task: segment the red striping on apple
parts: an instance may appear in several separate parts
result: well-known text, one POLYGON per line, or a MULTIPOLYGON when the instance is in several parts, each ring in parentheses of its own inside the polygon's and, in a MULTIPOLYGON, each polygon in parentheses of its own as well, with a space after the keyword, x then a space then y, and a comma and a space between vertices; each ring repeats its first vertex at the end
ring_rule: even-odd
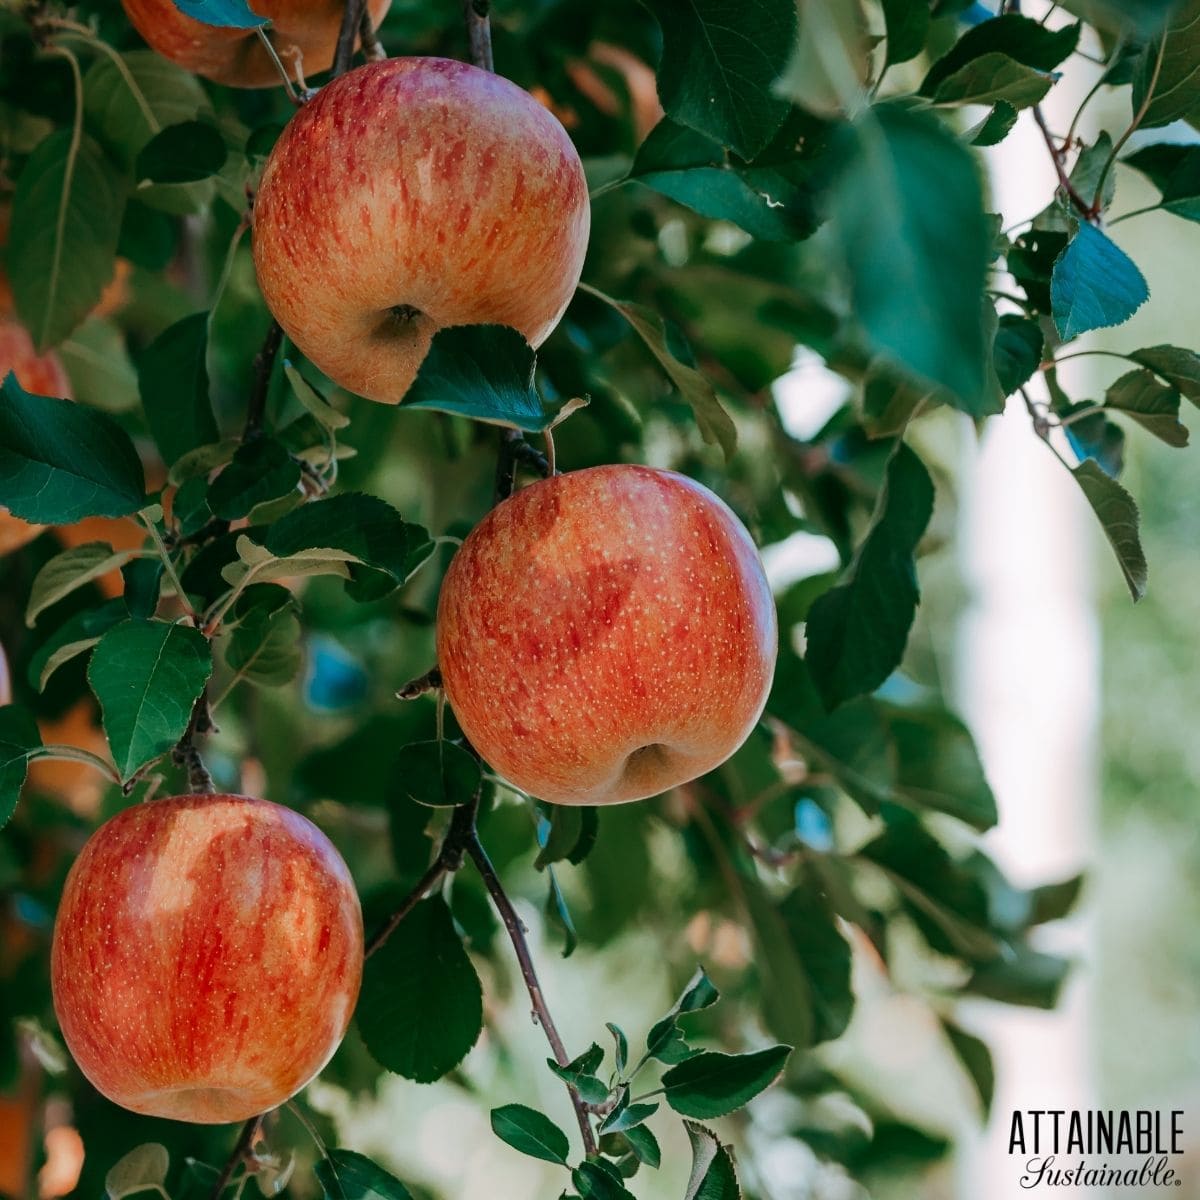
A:
MULTIPOLYGON (((205 24, 181 12, 171 0, 121 0, 129 20, 150 47, 183 68, 228 86, 252 88, 279 86, 279 73, 254 29, 232 28, 205 24)), ((254 0, 253 12, 271 21, 269 36, 285 67, 293 73, 296 66, 310 76, 331 67, 345 7, 341 0, 254 0)), ((369 0, 369 10, 373 25, 378 26, 388 11, 392 0, 369 0)))
POLYGON ((488 323, 513 326, 535 347, 549 335, 565 310, 580 278, 590 225, 590 207, 582 163, 566 131, 546 108, 506 79, 461 62, 435 58, 396 58, 359 67, 327 85, 290 120, 266 164, 254 205, 253 246, 259 284, 271 313, 303 353, 341 387, 377 401, 399 402, 415 377, 434 333, 443 326, 488 323))
POLYGON ((441 590, 437 631, 438 660, 447 696, 465 735, 485 759, 517 787, 540 799, 561 804, 610 804, 646 798, 695 778, 723 763, 746 739, 764 710, 777 652, 776 614, 756 546, 736 516, 710 491, 682 474, 640 466, 614 465, 568 473, 527 487, 486 515, 453 558, 441 590))
POLYGON ((84 1074, 108 1099, 138 1113, 201 1123, 238 1122, 278 1106, 306 1085, 328 1062, 346 1031, 357 999, 363 963, 363 927, 359 901, 347 867, 327 837, 301 814, 269 802, 232 795, 197 795, 145 802, 120 812, 91 837, 68 874, 54 929, 51 969, 54 1006, 67 1045, 84 1074))

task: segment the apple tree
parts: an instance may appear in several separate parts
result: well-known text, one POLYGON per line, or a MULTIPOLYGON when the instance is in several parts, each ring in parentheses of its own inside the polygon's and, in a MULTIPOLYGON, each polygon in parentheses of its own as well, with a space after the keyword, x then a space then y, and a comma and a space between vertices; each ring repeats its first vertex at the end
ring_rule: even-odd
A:
POLYGON ((549 1197, 720 1200, 769 1195, 759 1097, 771 1089, 818 1172, 850 1188, 886 1176, 919 1180, 951 1147, 838 1064, 862 979, 909 992, 986 1114, 995 1085, 990 1051, 958 1015, 962 998, 1053 1008, 1069 964, 1039 949, 1037 929, 1072 909, 1080 879, 1015 888, 977 842, 1003 816, 923 644, 922 585, 952 520, 957 427, 1020 422, 1078 483, 1135 601, 1148 585, 1135 501, 1120 481, 1127 436, 1186 445, 1181 405, 1200 401, 1200 355, 1183 345, 1091 347, 1087 334, 1122 325, 1151 298, 1144 275, 1120 245, 1121 189, 1137 177, 1178 220, 1200 220, 1200 155, 1185 130, 1200 117, 1200 23, 1195 0, 979 4, 964 0, 545 0, 387 1, 31 0, 0 12, 0 121, 6 242, 0 309, 0 1194, 78 1195, 440 1197, 418 1161, 362 1153, 328 1096, 369 1103, 391 1075, 419 1088, 446 1079, 486 1110, 498 1153, 541 1160, 549 1197), (569 1037, 544 961, 626 971, 634 935, 675 987, 668 1011, 571 1013, 569 1037), (986 180, 1018 123, 1035 127, 1056 180, 1037 213, 997 213, 986 180), (223 1098, 248 1055, 298 1053, 324 1021, 334 1028, 308 1068, 231 1120, 223 1098), (798 353, 844 381, 844 400, 800 431, 783 381, 798 353), (831 562, 767 590, 752 542, 778 559, 799 534, 823 539, 831 562), (300 858, 354 881, 304 942, 300 858), (217 851, 217 816, 236 809, 293 832, 256 850, 217 851), (546 1040, 545 1061, 512 1061, 498 1016, 529 1011, 546 1040), (1072 395, 1058 364, 1094 352, 1113 365, 1102 396, 1072 395), (169 803, 201 817, 167 847, 110 831, 158 827, 169 803), (207 949, 163 947, 173 913, 193 898, 207 949), (353 962, 334 987, 322 974, 329 920, 343 920, 353 962), (131 1072, 156 1073, 179 1107, 135 1103, 120 1084, 131 1072), (213 999, 216 979, 230 979, 224 1022, 169 1018, 213 999), (1064 87, 1082 97, 1073 121, 1057 128, 1041 105, 1064 87), (683 751, 656 731, 664 713, 695 718, 683 751), (73 863, 96 862, 102 825, 108 872, 67 877, 73 863), (313 984, 269 1006, 277 979, 313 984), (119 1030, 101 1003, 112 989, 126 1005, 119 1030), (489 557, 483 533, 500 525, 512 535, 489 557), (258 888, 252 920, 228 898, 258 888), (101 1013, 86 1047, 73 1017, 101 1013), (148 924, 123 926, 135 894, 148 924))

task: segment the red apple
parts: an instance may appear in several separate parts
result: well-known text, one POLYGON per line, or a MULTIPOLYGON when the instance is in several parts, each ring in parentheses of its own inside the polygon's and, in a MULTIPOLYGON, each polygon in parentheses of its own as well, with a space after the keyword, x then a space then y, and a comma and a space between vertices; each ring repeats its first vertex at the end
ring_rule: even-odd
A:
MULTIPOLYGON (((0 316, 0 381, 12 371, 23 389, 31 393, 62 398, 71 398, 70 381, 60 360, 52 351, 39 355, 27 330, 13 318, 0 316)), ((5 509, 0 508, 0 557, 32 541, 45 527, 16 518, 5 509)))
POLYGON ((743 743, 761 715, 772 679, 777 647, 776 615, 763 568, 750 536, 729 508, 709 490, 680 474, 639 466, 604 466, 554 477, 526 488, 497 507, 474 529, 452 561, 440 592, 437 632, 438 663, 453 712, 474 748, 515 786, 543 800, 564 804, 620 803, 654 795, 714 769, 743 743))
MULTIPOLYGON (((280 84, 279 74, 254 30, 211 26, 191 18, 179 10, 171 0, 122 0, 128 18, 150 47, 183 68, 229 86, 255 88, 280 84)), ((331 67, 344 9, 343 0, 252 0, 251 11, 272 21, 267 33, 290 74, 297 55, 302 72, 312 75, 331 67)), ((370 0, 368 12, 377 27, 389 9, 391 0, 370 0)))
POLYGON ((465 63, 435 58, 399 58, 360 67, 326 86, 291 119, 266 164, 254 207, 254 255, 261 289, 269 309, 303 353, 340 386, 378 401, 398 402, 408 390, 438 327, 493 322, 516 327, 536 347, 551 333, 573 295, 582 268, 590 222, 587 187, 578 153, 557 119, 514 83, 465 63))
POLYGON ((101 827, 86 844, 67 877, 54 929, 51 969, 54 1004, 65 1041, 85 1076, 109 1099, 138 1113, 201 1123, 237 1122, 269 1110, 298 1092, 322 1069, 338 1046, 352 1016, 363 967, 363 929, 359 902, 348 869, 326 836, 299 813, 262 800, 230 795, 200 795, 150 801, 124 810, 101 827))

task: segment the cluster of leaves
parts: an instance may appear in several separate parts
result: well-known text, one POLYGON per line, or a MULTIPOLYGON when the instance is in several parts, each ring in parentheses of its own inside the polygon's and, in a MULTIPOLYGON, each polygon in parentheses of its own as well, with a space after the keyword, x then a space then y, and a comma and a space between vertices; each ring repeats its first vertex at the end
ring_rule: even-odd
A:
MULTIPOLYGON (((1112 234, 1117 186, 1133 170, 1154 184, 1168 213, 1200 220, 1200 149, 1129 137, 1200 113, 1196 3, 1078 1, 1046 21, 955 0, 536 2, 493 5, 498 67, 548 99, 572 130, 593 184, 593 238, 584 283, 559 329, 537 355, 510 329, 471 326, 440 332, 412 392, 396 411, 340 393, 299 358, 257 373, 252 363, 269 326, 245 247, 245 193, 290 109, 283 93, 237 93, 203 84, 146 50, 112 6, 84 1, 70 15, 2 16, 0 99, 7 177, 15 178, 7 269, 20 321, 67 364, 78 403, 27 393, 9 376, 0 395, 0 503, 18 518, 57 528, 93 518, 134 523, 145 536, 134 550, 93 539, 64 548, 53 529, 1 563, 0 638, 14 665, 17 704, 0 710, 1 1085, 18 1072, 17 1037, 49 1039, 47 924, 71 856, 95 821, 154 790, 185 786, 176 747, 219 718, 206 755, 220 787, 264 778, 266 795, 316 812, 351 862, 370 923, 381 922, 425 871, 457 809, 482 793, 479 829, 500 876, 543 908, 566 953, 601 950, 635 926, 658 935, 680 977, 695 967, 678 934, 697 912, 738 928, 750 952, 713 971, 737 1020, 714 1021, 709 976, 695 976, 631 1065, 627 1036, 614 1024, 610 1067, 599 1045, 552 1067, 597 1122, 601 1153, 580 1160, 551 1118, 517 1103, 492 1112, 494 1132, 515 1149, 566 1168, 577 1197, 627 1197, 661 1155, 647 1122, 661 1103, 686 1119, 696 1162, 686 1200, 759 1195, 757 1177, 702 1122, 738 1109, 776 1078, 798 1104, 836 1094, 863 1118, 832 1126, 797 1118, 794 1135, 856 1178, 915 1168, 946 1149, 867 1087, 824 1066, 819 1046, 844 1034, 853 1012, 851 956, 920 980, 919 990, 987 1110, 994 1082, 988 1049, 957 1022, 959 995, 1052 1007, 1068 964, 1037 949, 1037 928, 1069 911, 1080 881, 1020 891, 972 843, 998 816, 972 740, 909 641, 919 613, 918 558, 934 548, 935 504, 950 500, 924 430, 956 413, 979 422, 1023 396, 1032 432, 1062 459, 1099 519, 1135 599, 1147 585, 1134 502, 1119 482, 1126 421, 1173 446, 1187 443, 1181 400, 1200 401, 1200 355, 1174 345, 1134 349, 1100 402, 1070 397, 1056 369, 1077 337, 1126 321, 1148 298, 1146 281, 1112 234), (436 586, 451 543, 491 504, 496 424, 534 436, 555 426, 560 466, 654 457, 703 480, 729 500, 765 547, 818 533, 835 547, 841 567, 800 579, 779 594, 782 656, 763 726, 729 763, 689 789, 687 802, 602 812, 541 807, 481 770, 430 700, 397 706, 394 688, 430 667, 436 586), (1081 60, 1079 47, 1105 62, 1098 87, 1129 95, 1129 124, 1081 143, 1076 130, 1045 132, 1062 185, 1034 218, 1011 227, 989 209, 980 162, 1081 60), (790 433, 771 393, 799 345, 847 381, 847 400, 809 437, 790 433), (95 811, 70 811, 27 768, 53 755, 91 759, 112 781, 95 811), (97 707, 108 755, 60 744, 60 718, 85 696, 97 707), (89 316, 121 260, 129 265, 129 303, 115 315, 89 316), (679 1028, 684 1016, 707 1043, 779 1041, 746 1054, 693 1049, 679 1028), (634 1094, 633 1077, 662 1067, 652 1100, 634 1094), (643 94, 652 67, 662 112, 643 94)), ((455 1077, 485 1021, 479 964, 511 970, 481 880, 466 870, 412 911, 368 964, 355 1030, 325 1078, 354 1093, 370 1092, 383 1068, 418 1082, 455 1077)), ((110 1195, 165 1188, 169 1162, 185 1162, 196 1194, 211 1186, 228 1137, 122 1115, 70 1075, 75 1122, 90 1149, 79 1190, 97 1195, 115 1157, 146 1142, 107 1182, 110 1195)), ((391 53, 464 53, 457 8, 397 0, 380 34, 391 53)), ((315 1169, 329 1197, 427 1195, 352 1152, 332 1150, 315 1169)), ((329 1121, 300 1101, 302 1115, 335 1145, 329 1121)))

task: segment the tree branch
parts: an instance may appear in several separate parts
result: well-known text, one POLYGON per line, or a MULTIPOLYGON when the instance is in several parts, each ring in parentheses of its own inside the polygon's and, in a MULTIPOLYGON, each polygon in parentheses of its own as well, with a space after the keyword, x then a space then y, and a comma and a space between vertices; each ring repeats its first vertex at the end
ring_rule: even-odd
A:
POLYGON ((474 65, 489 72, 494 71, 490 24, 490 16, 491 0, 463 0, 463 7, 469 42, 471 60, 474 65))
POLYGON ((353 59, 356 42, 360 34, 362 19, 366 12, 366 0, 346 0, 344 13, 337 40, 335 54, 331 70, 331 77, 335 78, 349 70, 353 59))
POLYGON ((273 320, 262 345, 254 360, 254 384, 249 401, 242 439, 244 443, 253 440, 262 435, 266 408, 274 365, 282 343, 283 331, 278 322, 273 320))
POLYGON ((1065 149, 1056 145, 1039 105, 1034 105, 1032 109, 1033 115, 1049 151, 1057 174, 1060 188, 1067 196, 1081 217, 1090 222, 1096 218, 1096 210, 1081 196, 1072 183, 1065 169, 1065 149))
POLYGON ((263 1117, 259 1115, 247 1121, 243 1127, 233 1151, 223 1168, 210 1195, 211 1200, 220 1200, 222 1193, 229 1184, 237 1167, 251 1155, 253 1145, 260 1133, 263 1117))
MULTIPOLYGON (((526 938, 526 932, 476 832, 467 846, 467 852, 477 869, 505 926, 514 949, 533 1008, 534 1017, 545 1033, 557 1063, 565 1067, 570 1061, 547 1004, 539 981, 526 938)), ((576 1115, 586 1156, 592 1157, 597 1153, 597 1144, 585 1104, 576 1089, 568 1084, 568 1089, 576 1115)))

